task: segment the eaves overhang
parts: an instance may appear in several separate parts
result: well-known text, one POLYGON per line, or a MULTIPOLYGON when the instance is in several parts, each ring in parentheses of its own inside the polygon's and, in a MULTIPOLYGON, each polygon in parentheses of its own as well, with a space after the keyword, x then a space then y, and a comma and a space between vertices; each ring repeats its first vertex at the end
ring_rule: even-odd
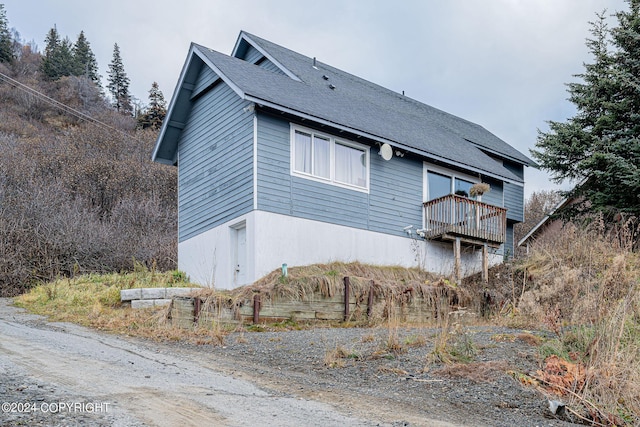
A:
POLYGON ((175 90, 168 109, 167 114, 162 126, 152 154, 152 161, 164 164, 177 165, 177 147, 179 136, 186 123, 183 121, 175 119, 177 111, 185 104, 189 102, 194 86, 192 82, 187 81, 187 77, 193 66, 194 59, 197 58, 214 71, 220 79, 226 83, 239 97, 244 99, 245 95, 244 91, 222 72, 202 51, 205 47, 192 43, 175 90))
POLYGON ((302 112, 282 105, 247 94, 244 99, 260 106, 264 106, 279 111, 307 120, 328 126, 366 138, 382 144, 388 144, 403 151, 411 153, 429 160, 444 163, 449 165, 485 176, 493 178, 519 186, 524 186, 524 181, 508 177, 488 171, 460 162, 456 161, 406 145, 406 144, 364 131, 302 112))

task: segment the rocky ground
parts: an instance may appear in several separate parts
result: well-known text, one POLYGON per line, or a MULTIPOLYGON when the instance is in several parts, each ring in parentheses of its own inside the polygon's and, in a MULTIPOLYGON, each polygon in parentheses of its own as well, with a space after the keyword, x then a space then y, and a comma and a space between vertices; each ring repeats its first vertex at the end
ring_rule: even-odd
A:
POLYGON ((498 327, 464 327, 449 335, 449 347, 464 341, 474 354, 468 363, 447 364, 433 360, 432 352, 440 330, 425 328, 322 328, 281 332, 242 332, 228 335, 221 346, 187 346, 189 351, 206 353, 227 364, 228 369, 248 373, 252 379, 310 398, 330 401, 338 405, 351 405, 354 401, 371 403, 371 411, 375 413, 387 408, 394 408, 384 417, 395 425, 417 426, 430 424, 420 421, 425 418, 434 418, 460 425, 513 426, 563 426, 572 424, 553 416, 548 408, 547 396, 541 392, 524 386, 514 378, 516 372, 531 373, 540 368, 535 338, 544 334, 498 327))
MULTIPOLYGON (((6 406, 0 414, 0 426, 62 426, 177 425, 153 416, 154 411, 162 411, 163 406, 179 405, 193 422, 205 420, 212 407, 224 412, 223 399, 233 400, 233 392, 221 392, 214 387, 221 381, 217 372, 235 380, 257 385, 265 394, 255 402, 268 405, 242 408, 225 418, 209 419, 213 425, 256 425, 256 418, 265 426, 296 425, 291 423, 279 424, 287 410, 281 409, 277 418, 264 419, 270 405, 322 404, 327 417, 325 423, 314 421, 313 425, 349 425, 340 420, 359 420, 359 426, 567 426, 572 424, 555 418, 548 410, 547 395, 524 386, 514 378, 514 372, 534 372, 540 364, 535 343, 540 333, 498 327, 464 326, 447 335, 447 352, 434 353, 438 339, 444 337, 437 328, 320 328, 274 332, 235 332, 225 337, 221 345, 175 342, 161 343, 128 337, 115 337, 69 325, 51 324, 35 316, 18 315, 5 306, 6 315, 0 325, 0 335, 6 334, 7 341, 0 340, 0 347, 9 352, 7 359, 0 354, 0 400, 4 403, 39 405, 38 411, 12 411, 6 406), (55 332, 59 344, 51 348, 55 356, 51 361, 43 351, 23 356, 27 361, 23 364, 16 346, 23 329, 25 336, 55 332), (114 405, 117 411, 42 410, 42 404, 91 401, 92 397, 114 405), (86 363, 96 365, 88 371, 95 375, 111 369, 111 381, 101 377, 74 379, 74 368, 80 373, 86 363), (129 413, 118 408, 127 409, 122 396, 136 400, 147 412, 129 413), (466 363, 444 363, 436 358, 452 354, 470 357, 466 363), (170 384, 171 378, 180 378, 184 385, 184 393, 172 394, 179 386, 170 384), (126 371, 129 365, 135 378, 124 378, 118 372, 126 371), (94 353, 76 347, 97 345, 94 353), (150 360, 154 362, 140 370, 140 363, 150 360), (76 362, 63 359, 68 351, 76 362), (46 369, 38 370, 38 364, 47 362, 46 369), (207 388, 208 383, 215 388, 199 396, 207 388), (117 349, 117 357, 106 354, 117 349), (146 394, 137 394, 130 390, 143 390, 146 394)), ((46 347, 41 338, 28 344, 34 349, 46 347)), ((192 425, 181 421, 181 426, 192 425)))

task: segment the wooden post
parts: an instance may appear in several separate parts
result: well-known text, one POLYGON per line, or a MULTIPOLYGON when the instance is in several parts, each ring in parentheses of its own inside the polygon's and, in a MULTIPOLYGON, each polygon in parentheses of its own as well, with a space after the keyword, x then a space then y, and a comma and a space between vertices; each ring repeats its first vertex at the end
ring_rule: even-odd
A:
POLYGON ((372 280, 371 279, 368 297, 367 313, 367 317, 370 319, 372 315, 374 296, 374 281, 372 280))
POLYGON ((347 321, 349 317, 350 313, 350 304, 349 306, 350 298, 350 279, 347 275, 347 277, 344 277, 344 321, 347 321))
POLYGON ((454 264, 454 272, 455 280, 457 285, 461 285, 461 241, 460 237, 456 237, 454 244, 454 255, 455 259, 454 264))
POLYGON ((482 249, 482 278, 484 285, 488 285, 488 246, 486 242, 485 242, 482 249))
POLYGON ((253 303, 253 323, 258 325, 259 321, 260 305, 261 305, 260 294, 254 294, 253 303))
POLYGON ((199 317, 201 308, 201 302, 200 297, 195 297, 194 302, 194 310, 193 319, 194 325, 198 326, 197 325, 199 321, 199 317))

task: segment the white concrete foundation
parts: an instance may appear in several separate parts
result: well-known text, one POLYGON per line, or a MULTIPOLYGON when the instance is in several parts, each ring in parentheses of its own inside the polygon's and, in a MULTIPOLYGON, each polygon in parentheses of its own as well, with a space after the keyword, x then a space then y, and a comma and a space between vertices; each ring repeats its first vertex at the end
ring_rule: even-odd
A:
MULTIPOLYGON (((206 286, 228 289, 251 283, 286 263, 289 267, 336 261, 347 262, 357 261, 377 265, 398 265, 408 267, 418 266, 435 273, 449 275, 453 272, 454 259, 452 245, 447 243, 427 242, 423 240, 396 236, 261 211, 253 211, 234 220, 180 243, 178 249, 178 268, 187 273, 193 282, 206 286), (238 227, 246 228, 246 245, 237 245, 238 227), (246 257, 237 255, 238 250, 246 251, 246 257), (238 260, 245 265, 238 265, 238 260)), ((482 258, 481 251, 467 249, 462 252, 462 275, 468 275, 481 271, 482 258)), ((502 261, 502 255, 489 255, 490 266, 502 261)))

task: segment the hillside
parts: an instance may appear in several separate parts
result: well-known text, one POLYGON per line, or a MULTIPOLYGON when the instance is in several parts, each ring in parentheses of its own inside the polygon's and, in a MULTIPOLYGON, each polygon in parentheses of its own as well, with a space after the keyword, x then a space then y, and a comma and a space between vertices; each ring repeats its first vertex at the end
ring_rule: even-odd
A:
POLYGON ((0 296, 16 295, 38 282, 85 272, 129 271, 138 263, 162 270, 176 268, 176 172, 174 168, 153 164, 149 158, 158 130, 138 130, 133 115, 118 113, 108 102, 100 87, 87 77, 69 75, 52 80, 41 73, 42 55, 21 44, 14 59, 0 64, 0 215, 0 296))

